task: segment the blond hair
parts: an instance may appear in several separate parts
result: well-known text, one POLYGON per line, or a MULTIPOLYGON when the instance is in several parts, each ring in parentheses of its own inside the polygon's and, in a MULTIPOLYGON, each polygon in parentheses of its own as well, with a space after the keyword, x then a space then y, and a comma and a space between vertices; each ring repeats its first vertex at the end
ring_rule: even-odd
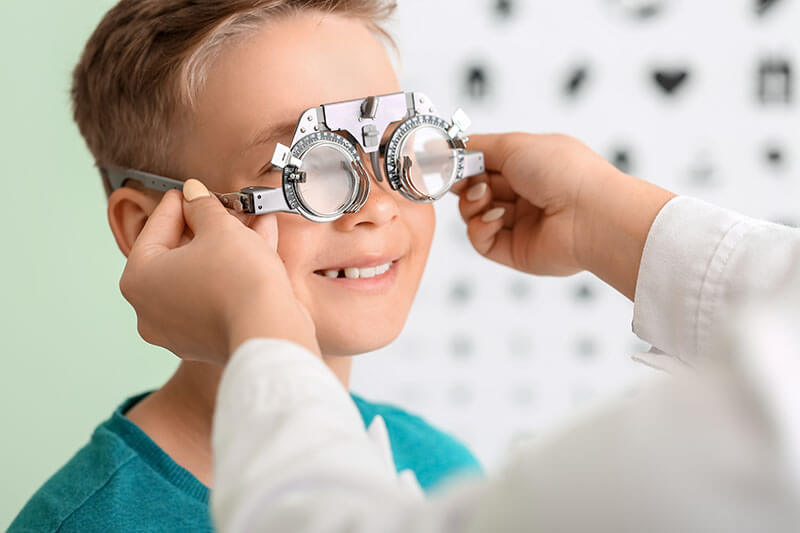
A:
MULTIPOLYGON (((170 156, 176 149, 177 136, 205 82, 207 70, 226 43, 255 31, 268 20, 308 10, 339 14, 362 19, 375 34, 394 44, 391 37, 380 25, 395 11, 395 0, 122 0, 104 16, 88 41, 73 75, 72 97, 74 118, 98 165, 115 165, 169 175, 178 173, 170 156)), ((103 179, 106 192, 110 193, 109 183, 103 179)))

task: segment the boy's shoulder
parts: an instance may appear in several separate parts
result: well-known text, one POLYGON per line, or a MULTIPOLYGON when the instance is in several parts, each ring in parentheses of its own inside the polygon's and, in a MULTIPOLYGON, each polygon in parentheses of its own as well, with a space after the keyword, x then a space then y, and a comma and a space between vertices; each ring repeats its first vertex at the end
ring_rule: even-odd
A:
POLYGON ((482 469, 480 464, 468 448, 454 437, 430 424, 423 418, 393 405, 373 402, 351 393, 351 395, 367 427, 374 417, 380 415, 384 420, 390 441, 396 469, 400 471, 408 469, 413 471, 423 489, 427 490, 452 477, 460 475, 482 475, 482 469))
POLYGON ((116 444, 113 435, 105 431, 102 425, 95 430, 90 441, 81 449, 32 496, 10 526, 9 532, 22 531, 62 531, 66 523, 85 506, 91 506, 92 499, 96 497, 99 490, 107 484, 133 457, 133 453, 116 444))
POLYGON ((102 531, 106 532, 140 530, 148 530, 147 522, 151 520, 156 530, 168 523, 179 529, 198 531, 212 531, 207 511, 208 489, 159 450, 154 442, 149 443, 165 457, 148 457, 147 436, 123 416, 124 410, 142 397, 135 397, 124 403, 111 417, 96 428, 89 442, 82 448, 31 497, 9 528, 9 532, 102 531))

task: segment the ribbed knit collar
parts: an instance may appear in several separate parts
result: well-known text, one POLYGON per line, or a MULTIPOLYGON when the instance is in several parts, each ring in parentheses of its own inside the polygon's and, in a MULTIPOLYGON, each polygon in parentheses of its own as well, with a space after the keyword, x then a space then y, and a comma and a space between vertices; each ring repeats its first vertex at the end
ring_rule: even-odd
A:
POLYGON ((190 472, 177 463, 166 453, 143 431, 135 424, 125 416, 126 412, 151 393, 147 392, 128 399, 119 407, 115 411, 112 416, 103 426, 118 436, 147 464, 167 481, 189 496, 206 505, 209 500, 210 490, 190 472))
MULTIPOLYGON (((103 424, 105 428, 118 436, 147 464, 167 481, 189 496, 204 504, 208 504, 210 493, 210 489, 196 478, 193 474, 177 463, 166 453, 143 431, 124 415, 153 391, 149 391, 129 398, 116 409, 110 419, 103 424)), ((351 394, 365 421, 365 425, 369 423, 366 411, 371 403, 351 394)))

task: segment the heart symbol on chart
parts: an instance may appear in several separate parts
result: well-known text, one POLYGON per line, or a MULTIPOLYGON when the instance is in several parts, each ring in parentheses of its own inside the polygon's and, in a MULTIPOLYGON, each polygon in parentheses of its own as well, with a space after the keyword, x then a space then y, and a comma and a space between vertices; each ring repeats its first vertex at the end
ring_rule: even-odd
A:
POLYGON ((689 71, 684 69, 666 70, 661 69, 653 72, 653 79, 666 95, 673 95, 686 82, 690 75, 689 71))

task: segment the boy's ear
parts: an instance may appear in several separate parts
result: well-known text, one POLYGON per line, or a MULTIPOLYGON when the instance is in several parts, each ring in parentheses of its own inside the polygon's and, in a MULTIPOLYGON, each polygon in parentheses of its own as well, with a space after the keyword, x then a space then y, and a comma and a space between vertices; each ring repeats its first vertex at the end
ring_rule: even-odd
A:
POLYGON ((110 227, 120 250, 127 258, 136 239, 143 228, 148 218, 159 202, 159 198, 148 192, 125 186, 114 191, 109 197, 107 214, 110 227))

